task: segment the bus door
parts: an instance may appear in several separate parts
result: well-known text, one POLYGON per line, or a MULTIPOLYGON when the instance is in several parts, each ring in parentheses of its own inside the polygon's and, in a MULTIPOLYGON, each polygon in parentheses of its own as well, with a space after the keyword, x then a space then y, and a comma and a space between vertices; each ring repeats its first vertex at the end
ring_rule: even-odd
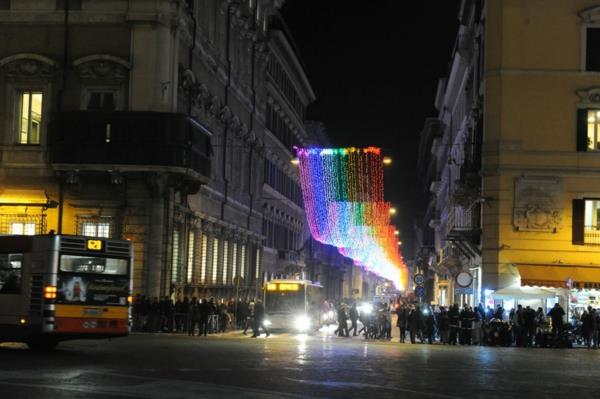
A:
POLYGON ((24 253, 0 253, 0 325, 18 326, 20 322, 21 317, 24 313, 22 308, 24 305, 22 299, 22 294, 24 290, 23 261, 24 253))

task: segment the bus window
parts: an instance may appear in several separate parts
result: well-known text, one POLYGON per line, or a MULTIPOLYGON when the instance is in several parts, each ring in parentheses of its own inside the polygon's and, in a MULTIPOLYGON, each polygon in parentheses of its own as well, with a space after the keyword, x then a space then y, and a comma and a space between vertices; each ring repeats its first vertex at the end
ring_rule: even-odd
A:
POLYGON ((61 304, 108 305, 116 305, 127 306, 127 298, 129 294, 128 260, 121 258, 109 258, 93 256, 83 256, 63 254, 60 257, 60 268, 57 278, 57 296, 56 303, 61 304))
POLYGON ((0 254, 0 294, 19 294, 21 291, 21 269, 23 254, 0 254))
POLYGON ((127 268, 128 264, 127 259, 94 257, 90 256, 64 255, 61 255, 60 270, 65 272, 86 273, 117 275, 127 275, 127 268))

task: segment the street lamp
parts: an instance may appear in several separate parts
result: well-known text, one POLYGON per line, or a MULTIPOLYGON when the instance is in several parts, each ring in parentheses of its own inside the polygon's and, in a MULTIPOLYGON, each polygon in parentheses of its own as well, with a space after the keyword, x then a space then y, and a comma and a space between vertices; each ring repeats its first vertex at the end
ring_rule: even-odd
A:
POLYGON ((392 161, 391 157, 384 157, 383 160, 383 164, 386 165, 391 165, 392 161))
POLYGON ((297 158, 292 158, 290 161, 291 164, 295 165, 299 165, 299 159, 297 158))
POLYGON ((399 241, 397 242, 399 247, 400 246, 402 245, 402 241, 399 241))
POLYGON ((394 233, 395 236, 399 236, 399 232, 400 234, 399 230, 395 230, 394 233))
POLYGON ((398 211, 394 208, 390 208, 389 212, 391 215, 395 215, 397 212, 398 211))

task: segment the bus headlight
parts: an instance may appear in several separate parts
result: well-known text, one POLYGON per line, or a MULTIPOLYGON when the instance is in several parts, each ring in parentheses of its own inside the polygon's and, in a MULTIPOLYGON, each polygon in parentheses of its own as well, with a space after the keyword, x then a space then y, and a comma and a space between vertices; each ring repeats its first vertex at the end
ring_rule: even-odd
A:
POLYGON ((366 315, 370 314, 373 310, 373 306, 371 304, 367 303, 362 305, 359 307, 359 312, 366 315))
POLYGON ((311 326, 311 322, 309 317, 305 315, 301 315, 296 317, 294 321, 294 325, 295 329, 301 332, 304 332, 309 330, 311 326))

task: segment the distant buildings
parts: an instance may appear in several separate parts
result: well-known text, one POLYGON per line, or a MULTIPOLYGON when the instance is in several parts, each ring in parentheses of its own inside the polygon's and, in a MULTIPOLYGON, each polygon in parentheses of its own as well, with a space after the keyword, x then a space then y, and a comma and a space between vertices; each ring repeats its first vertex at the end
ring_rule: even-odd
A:
POLYGON ((221 298, 258 295, 265 280, 277 276, 309 276, 328 285, 332 296, 341 297, 346 265, 341 257, 317 257, 309 239, 292 147, 326 141, 323 131, 313 138, 305 123, 305 109, 316 97, 283 25, 275 16, 283 1, 255 0, 236 2, 216 0, 190 1, 135 1, 41 0, 0 2, 0 158, 0 234, 58 233, 127 238, 135 242, 134 291, 150 296, 211 295, 221 298))
POLYGON ((517 303, 546 307, 558 300, 573 311, 589 304, 598 308, 600 281, 600 240, 597 233, 600 197, 599 146, 597 117, 600 113, 600 68, 598 52, 600 6, 597 2, 549 0, 542 2, 462 1, 459 14, 460 26, 448 76, 440 81, 435 101, 439 116, 427 120, 421 135, 419 171, 428 200, 421 219, 416 224, 420 240, 419 265, 431 278, 430 300, 442 304, 463 301, 492 303, 502 301, 508 309, 517 303), (460 271, 472 273, 474 280, 465 290, 456 283, 456 276, 460 271))

